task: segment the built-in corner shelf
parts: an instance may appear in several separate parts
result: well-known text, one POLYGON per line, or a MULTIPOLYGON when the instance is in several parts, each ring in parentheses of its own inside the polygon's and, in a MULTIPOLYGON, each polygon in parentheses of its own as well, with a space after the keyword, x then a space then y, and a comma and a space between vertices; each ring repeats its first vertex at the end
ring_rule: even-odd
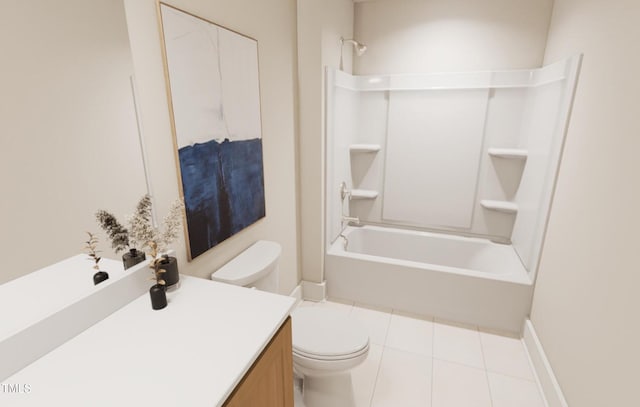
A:
POLYGON ((489 148, 487 153, 491 156, 502 158, 511 159, 526 159, 528 155, 528 151, 524 149, 504 148, 489 148))
POLYGON ((372 190, 357 189, 353 189, 350 195, 353 200, 375 199, 378 197, 378 191, 372 190))
POLYGON ((375 153, 379 151, 380 151, 381 147, 379 144, 352 144, 349 148, 350 152, 355 153, 375 153))
POLYGON ((518 210, 518 206, 514 202, 491 200, 481 200, 480 202, 481 206, 488 210, 492 210, 500 212, 512 214, 516 214, 518 210))

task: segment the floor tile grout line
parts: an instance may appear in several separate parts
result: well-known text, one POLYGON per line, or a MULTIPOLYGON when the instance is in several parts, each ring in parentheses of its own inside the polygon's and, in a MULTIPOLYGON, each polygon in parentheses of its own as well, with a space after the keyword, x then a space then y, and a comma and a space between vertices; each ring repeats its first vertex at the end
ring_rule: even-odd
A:
POLYGON ((486 360, 484 345, 480 331, 479 327, 476 328, 476 329, 478 337, 480 344, 481 353, 483 361, 486 383, 489 393, 491 406, 493 407, 494 402, 493 401, 493 395, 491 390, 491 386, 489 380, 488 370, 486 360))
POLYGON ((378 378, 381 370, 382 362, 385 352, 386 347, 383 344, 379 364, 378 362, 378 366, 376 370, 376 374, 375 376, 373 389, 369 398, 369 401, 368 406, 371 407, 373 403, 374 395, 375 394, 378 382, 378 378))
POLYGON ((486 359, 484 346, 480 332, 479 328, 476 327, 476 331, 479 343, 480 343, 480 347, 482 359, 483 367, 484 365, 484 369, 486 372, 487 368, 486 359))
MULTIPOLYGON (((410 316, 406 316, 412 319, 421 320, 427 321, 431 323, 431 355, 424 355, 420 353, 408 351, 392 347, 386 345, 386 337, 385 340, 385 344, 384 349, 388 348, 394 350, 427 357, 431 358, 431 383, 429 405, 428 407, 432 407, 433 403, 434 374, 434 365, 433 360, 435 332, 435 319, 433 316, 429 316, 428 319, 422 318, 415 318, 410 316)), ((390 326, 393 315, 398 315, 395 309, 391 309, 391 317, 389 321, 389 327, 387 330, 387 336, 389 331, 390 326)))
POLYGON ((435 360, 434 356, 435 352, 435 334, 436 326, 435 317, 432 317, 432 322, 431 355, 431 379, 430 400, 429 407, 433 407, 433 401, 435 385, 435 360))
POLYGON ((392 308, 390 312, 388 312, 389 316, 385 333, 384 343, 383 346, 386 347, 387 345, 387 340, 389 333, 390 328, 392 319, 394 314, 394 310, 392 308))
POLYGON ((415 355, 425 357, 433 357, 433 354, 426 354, 418 352, 408 350, 399 348, 397 347, 391 346, 384 344, 383 346, 392 350, 413 355, 415 355))
POLYGON ((393 315, 393 308, 390 312, 384 312, 390 315, 389 316, 385 333, 384 343, 382 345, 382 351, 379 364, 376 373, 374 383, 373 390, 370 396, 369 407, 373 406, 372 405, 378 382, 378 379, 382 365, 383 360, 386 349, 387 349, 386 342, 391 322, 391 319, 393 315))
MULTIPOLYGON (((506 377, 511 379, 524 381, 531 383, 537 383, 535 379, 528 379, 510 374, 503 373, 498 371, 491 370, 476 366, 456 361, 449 360, 441 357, 432 356, 432 359, 437 361, 442 362, 448 363, 477 370, 484 371, 488 374, 490 373, 506 377)), ((426 356, 414 352, 410 352, 394 349, 396 348, 390 348, 395 350, 413 354, 422 356, 426 356)))
POLYGON ((501 372, 493 370, 486 369, 487 373, 498 375, 510 378, 524 381, 533 383, 537 383, 536 382, 535 378, 529 379, 518 376, 516 376, 512 374, 508 374, 501 372))
MULTIPOLYGON (((439 358, 433 358, 433 364, 435 367, 435 361, 449 363, 457 366, 466 368, 471 369, 485 373, 486 382, 489 392, 489 397, 490 407, 493 407, 494 403, 493 398, 489 384, 488 375, 485 369, 472 366, 439 358)), ((433 387, 432 390, 432 400, 431 407, 433 407, 433 387)), ((435 377, 435 373, 434 371, 433 377, 435 377)), ((434 379, 432 379, 433 384, 434 379)))
POLYGON ((453 364, 459 366, 465 367, 481 371, 486 371, 487 370, 481 367, 474 366, 456 361, 453 361, 449 360, 439 357, 433 357, 433 359, 442 362, 453 364))

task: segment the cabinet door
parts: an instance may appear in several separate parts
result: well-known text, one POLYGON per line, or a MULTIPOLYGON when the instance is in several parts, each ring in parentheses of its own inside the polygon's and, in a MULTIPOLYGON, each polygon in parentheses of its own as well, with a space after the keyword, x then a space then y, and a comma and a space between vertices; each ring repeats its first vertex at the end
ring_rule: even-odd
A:
POLYGON ((293 380, 291 318, 288 318, 239 384, 224 405, 224 407, 293 407, 293 380))

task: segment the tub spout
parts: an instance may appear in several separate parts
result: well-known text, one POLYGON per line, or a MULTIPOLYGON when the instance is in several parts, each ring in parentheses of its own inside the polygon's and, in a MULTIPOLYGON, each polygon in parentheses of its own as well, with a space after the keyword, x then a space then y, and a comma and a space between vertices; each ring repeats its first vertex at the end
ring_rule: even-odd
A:
POLYGON ((339 235, 343 240, 343 245, 344 251, 347 251, 349 242, 347 237, 341 232, 339 235))
POLYGON ((352 217, 342 215, 342 222, 343 224, 348 223, 353 223, 357 225, 361 224, 360 223, 360 221, 358 217, 352 217))

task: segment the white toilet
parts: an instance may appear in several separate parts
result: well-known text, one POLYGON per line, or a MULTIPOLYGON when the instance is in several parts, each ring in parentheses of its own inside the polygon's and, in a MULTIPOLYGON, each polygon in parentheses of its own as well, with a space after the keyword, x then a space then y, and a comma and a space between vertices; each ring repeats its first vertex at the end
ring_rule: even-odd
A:
MULTIPOLYGON (((303 379, 303 398, 305 407, 354 407, 350 370, 362 363, 366 359, 369 349, 369 338, 365 329, 345 315, 335 310, 316 307, 302 307, 292 312, 293 357, 294 369, 303 379)), ((261 290, 278 293, 278 262, 281 252, 281 246, 276 242, 258 241, 211 275, 211 280, 237 285, 256 288, 261 290)))

